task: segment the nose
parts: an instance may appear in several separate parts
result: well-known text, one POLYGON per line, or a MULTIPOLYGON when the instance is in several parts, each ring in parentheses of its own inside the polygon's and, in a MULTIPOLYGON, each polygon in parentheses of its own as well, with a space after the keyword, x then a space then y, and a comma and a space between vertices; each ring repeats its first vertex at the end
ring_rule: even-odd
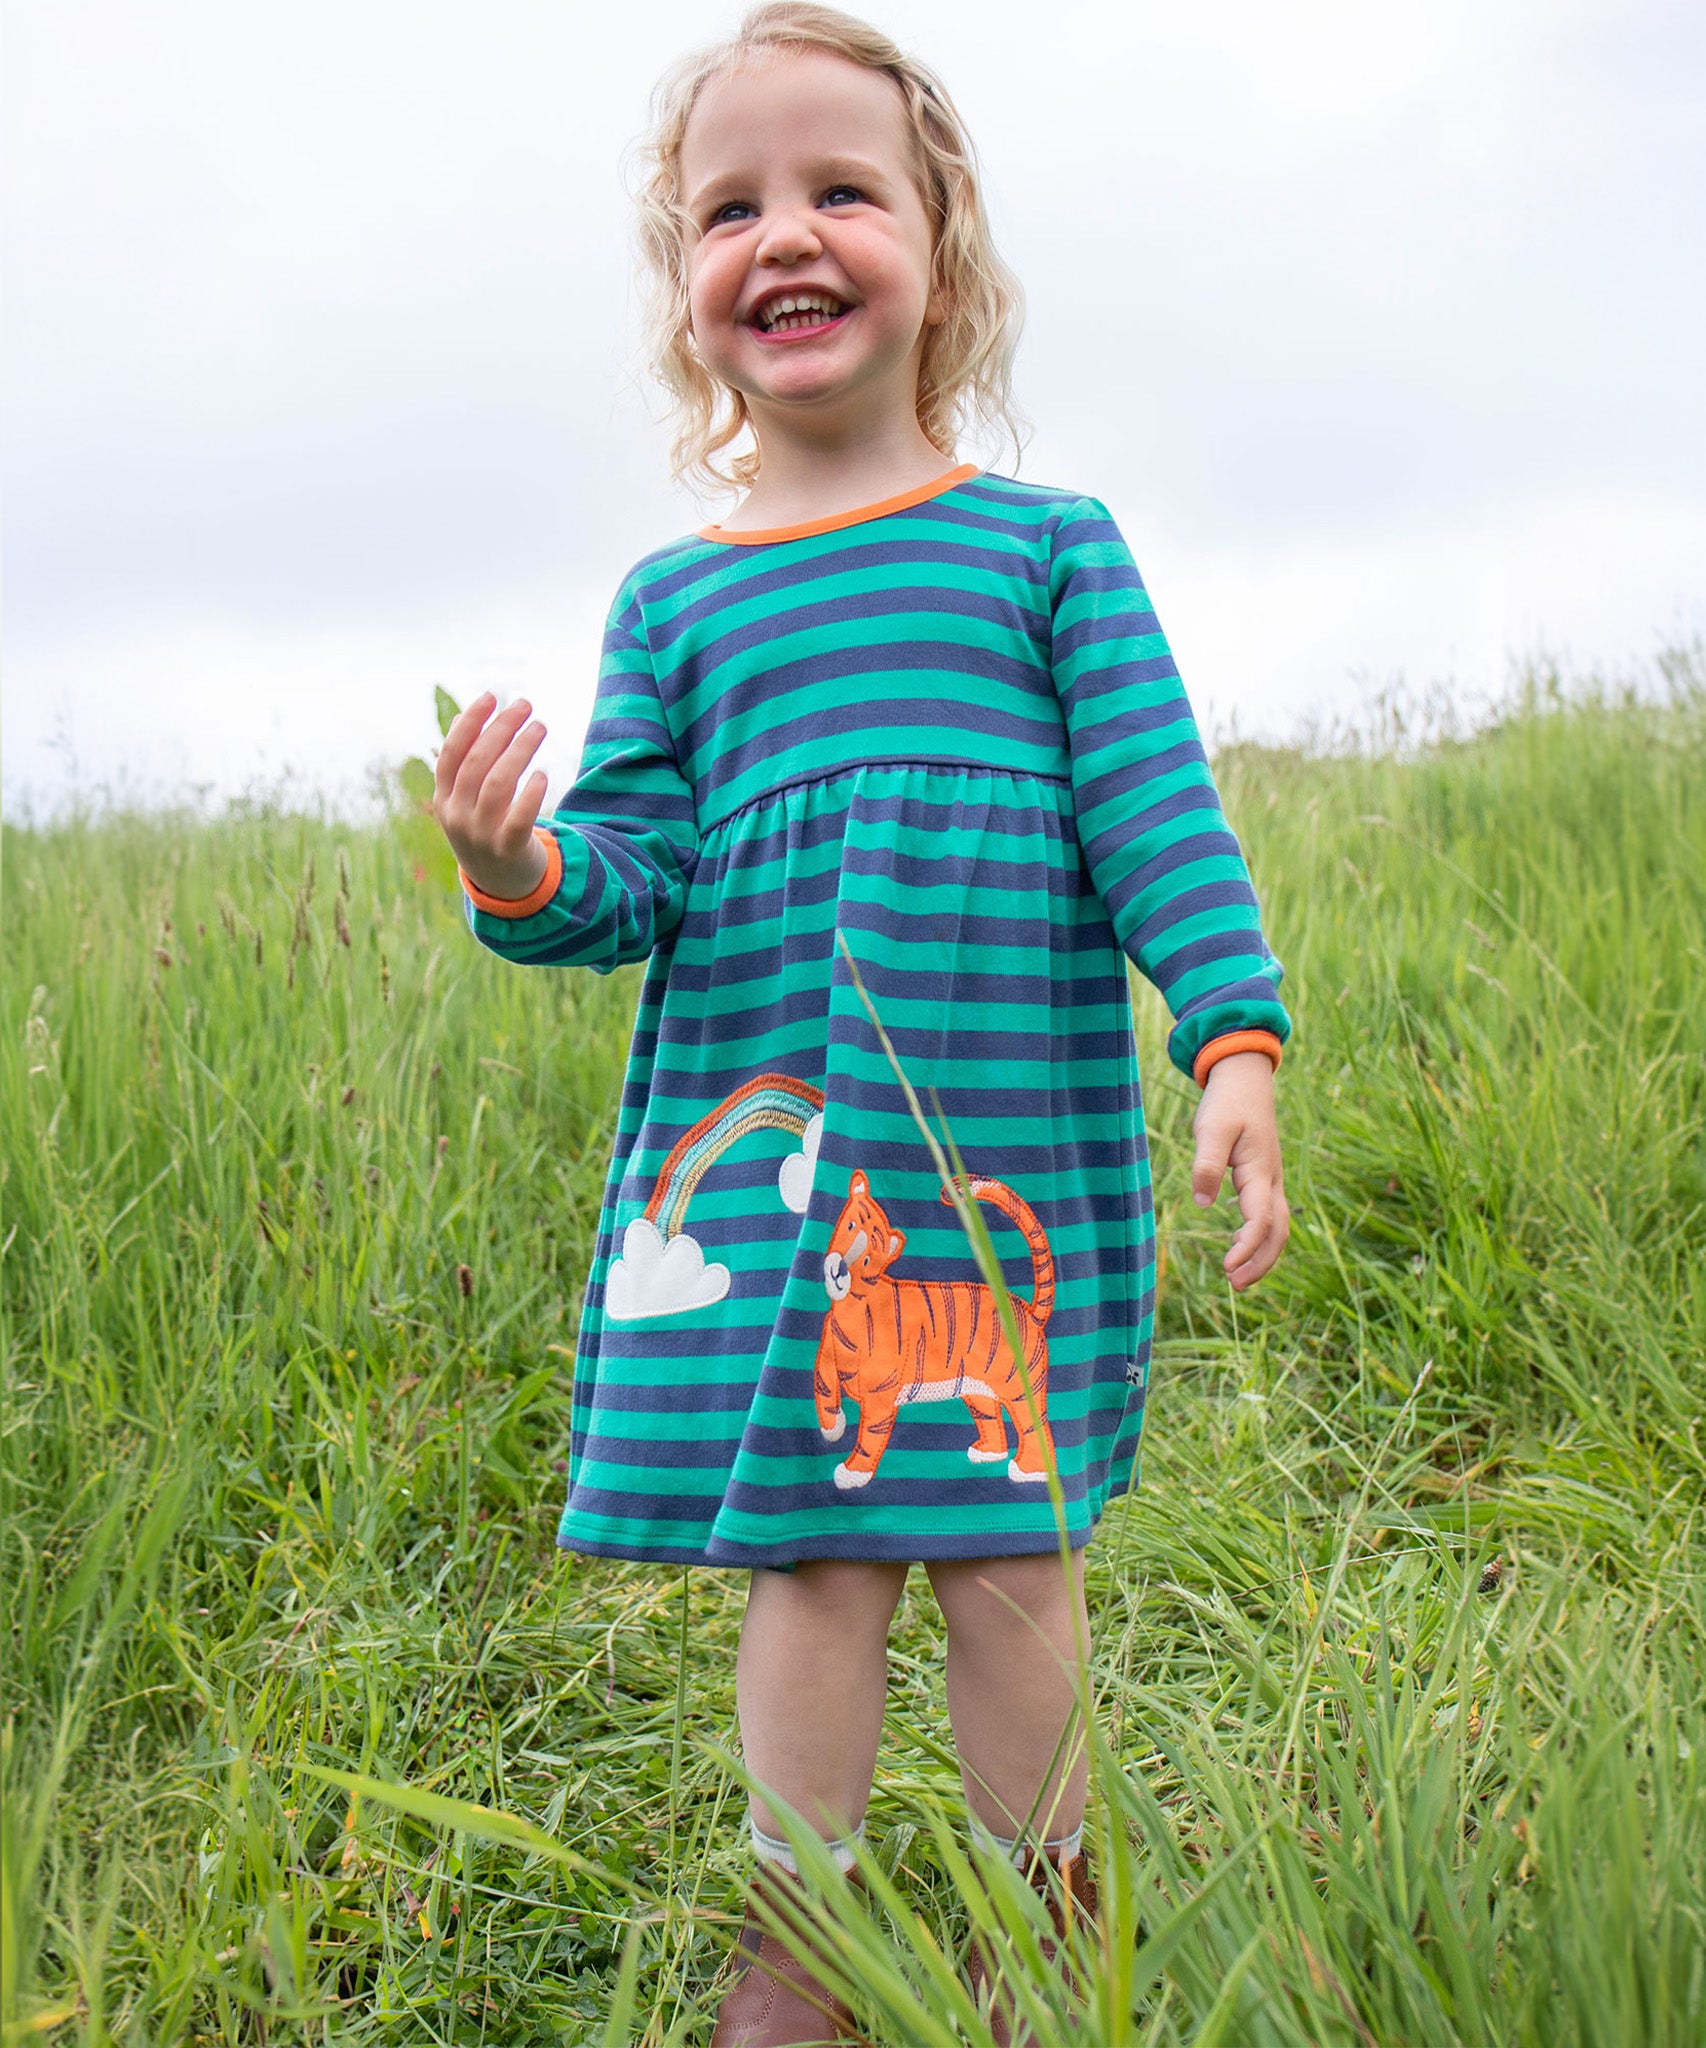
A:
POLYGON ((756 253, 758 262, 786 266, 811 259, 822 253, 822 246, 811 212, 785 208, 769 216, 756 253))

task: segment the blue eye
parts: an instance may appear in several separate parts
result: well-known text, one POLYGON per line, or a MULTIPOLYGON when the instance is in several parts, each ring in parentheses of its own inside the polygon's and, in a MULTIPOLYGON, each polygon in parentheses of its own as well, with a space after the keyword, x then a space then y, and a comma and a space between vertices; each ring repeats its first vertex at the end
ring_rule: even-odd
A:
POLYGON ((751 212, 748 202, 732 201, 726 202, 715 209, 711 217, 710 225, 719 224, 732 215, 744 211, 751 212))
POLYGON ((830 188, 825 195, 826 203, 835 203, 840 200, 856 203, 862 200, 863 194, 859 189, 848 185, 840 185, 830 188))

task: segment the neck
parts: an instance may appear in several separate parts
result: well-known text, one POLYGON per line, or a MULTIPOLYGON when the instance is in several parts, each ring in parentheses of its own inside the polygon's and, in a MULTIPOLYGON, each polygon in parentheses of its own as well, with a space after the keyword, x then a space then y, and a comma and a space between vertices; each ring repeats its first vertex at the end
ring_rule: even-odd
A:
POLYGON ((956 466, 957 458, 940 450, 925 435, 912 414, 846 427, 827 421, 808 422, 800 418, 755 420, 761 467, 752 489, 721 525, 733 531, 799 523, 877 501, 934 480, 956 466))

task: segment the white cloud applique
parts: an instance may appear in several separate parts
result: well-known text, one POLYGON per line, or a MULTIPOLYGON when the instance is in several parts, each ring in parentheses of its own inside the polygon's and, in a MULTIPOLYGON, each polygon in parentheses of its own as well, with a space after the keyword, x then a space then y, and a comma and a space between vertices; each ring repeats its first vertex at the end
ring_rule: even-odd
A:
POLYGON ((779 1172, 779 1189, 784 1202, 790 1210, 800 1214, 806 1213, 823 1129, 823 1115, 819 1113, 811 1117, 802 1134, 800 1149, 783 1157, 779 1172))
POLYGON ((606 1277, 605 1312, 613 1320, 628 1320, 679 1313, 707 1306, 725 1297, 730 1287, 730 1268, 718 1263, 707 1264, 700 1243, 684 1232, 666 1241, 653 1223, 639 1216, 626 1225, 622 1253, 612 1264, 606 1277))

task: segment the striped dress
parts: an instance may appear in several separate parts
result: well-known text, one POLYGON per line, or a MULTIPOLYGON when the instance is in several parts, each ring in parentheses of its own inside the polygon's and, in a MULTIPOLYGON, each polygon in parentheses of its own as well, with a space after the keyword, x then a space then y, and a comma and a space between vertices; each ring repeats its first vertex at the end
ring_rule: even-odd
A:
POLYGON ((471 931, 511 962, 610 969, 646 962, 576 1353, 563 1549, 634 1559, 780 1568, 805 1559, 917 1560, 1047 1552, 1058 1542, 1047 1474, 1057 1470, 1071 1544, 1084 1544, 1108 1499, 1135 1484, 1153 1308, 1153 1212, 1126 966, 1128 955, 1170 1005, 1170 1058, 1199 1079, 1225 1049, 1279 1050, 1290 1029, 1245 862, 1225 819, 1174 663, 1119 530, 1097 500, 960 467, 926 486, 837 517, 766 531, 703 530, 646 556, 624 580, 610 615, 594 712, 575 783, 539 830, 548 868, 529 898, 494 900, 461 878, 471 931), (849 957, 938 1138, 951 1135, 1011 1295, 1021 1353, 1007 1341, 965 1232, 850 971, 849 957))

